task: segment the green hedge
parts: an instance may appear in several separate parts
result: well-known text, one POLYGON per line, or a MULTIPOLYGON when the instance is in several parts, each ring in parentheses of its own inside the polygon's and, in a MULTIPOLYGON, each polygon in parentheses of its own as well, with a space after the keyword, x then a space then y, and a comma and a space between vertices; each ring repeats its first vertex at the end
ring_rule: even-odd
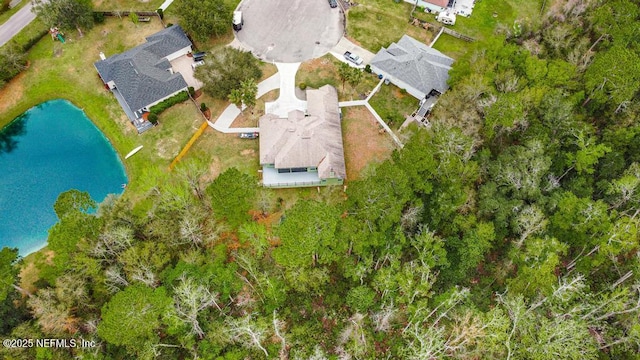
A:
POLYGON ((155 105, 150 108, 150 112, 154 114, 159 115, 163 112, 169 108, 174 105, 185 101, 189 99, 188 93, 185 90, 155 105))

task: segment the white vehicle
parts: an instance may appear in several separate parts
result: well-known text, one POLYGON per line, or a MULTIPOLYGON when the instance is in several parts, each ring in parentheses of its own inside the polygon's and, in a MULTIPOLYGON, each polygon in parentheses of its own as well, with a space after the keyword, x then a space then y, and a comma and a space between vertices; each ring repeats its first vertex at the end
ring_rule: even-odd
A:
POLYGON ((357 65, 361 65, 363 63, 363 59, 359 57, 359 56, 348 51, 344 53, 344 55, 345 59, 357 65))
POLYGON ((243 21, 242 12, 240 11, 234 11, 233 14, 233 28, 236 32, 237 31, 241 30, 244 22, 243 21))
POLYGON ((204 60, 198 60, 200 61, 196 61, 193 63, 191 65, 194 70, 198 67, 205 64, 204 60))
POLYGON ((436 20, 446 25, 455 25, 456 19, 456 15, 452 11, 446 10, 448 11, 440 12, 436 18, 436 20))

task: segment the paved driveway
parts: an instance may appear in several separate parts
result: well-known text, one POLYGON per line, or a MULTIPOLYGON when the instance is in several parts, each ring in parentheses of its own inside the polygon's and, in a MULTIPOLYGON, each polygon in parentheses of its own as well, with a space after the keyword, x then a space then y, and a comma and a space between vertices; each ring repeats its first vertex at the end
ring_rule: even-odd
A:
POLYGON ((354 67, 364 68, 368 64, 372 61, 375 55, 369 51, 351 42, 343 36, 333 49, 331 49, 331 54, 339 60, 348 64, 354 67), (358 66, 344 58, 344 54, 347 50, 359 56, 363 59, 363 63, 359 66, 358 66))
POLYGON ((331 8, 326 0, 243 0, 238 10, 243 12, 244 25, 242 30, 235 34, 242 45, 263 60, 287 63, 294 63, 322 56, 337 44, 343 34, 342 14, 340 8, 331 8))
MULTIPOLYGON (((180 73, 183 77, 187 84, 197 90, 199 89, 204 85, 194 77, 194 71, 190 64, 194 63, 193 58, 185 55, 171 61, 171 65, 174 71, 180 73)), ((205 57, 205 62, 207 61, 205 57)))

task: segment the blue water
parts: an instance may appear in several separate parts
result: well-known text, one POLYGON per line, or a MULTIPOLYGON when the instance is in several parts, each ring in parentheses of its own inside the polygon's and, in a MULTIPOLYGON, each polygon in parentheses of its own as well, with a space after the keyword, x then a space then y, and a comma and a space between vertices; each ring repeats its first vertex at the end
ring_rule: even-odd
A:
POLYGON ((100 202, 110 193, 123 193, 122 184, 128 182, 123 165, 107 139, 82 111, 66 100, 53 100, 39 105, 29 110, 0 131, 0 248, 5 246, 18 248, 23 256, 46 245, 47 231, 58 221, 52 206, 60 193, 72 189, 76 189, 88 192, 95 201, 100 202))

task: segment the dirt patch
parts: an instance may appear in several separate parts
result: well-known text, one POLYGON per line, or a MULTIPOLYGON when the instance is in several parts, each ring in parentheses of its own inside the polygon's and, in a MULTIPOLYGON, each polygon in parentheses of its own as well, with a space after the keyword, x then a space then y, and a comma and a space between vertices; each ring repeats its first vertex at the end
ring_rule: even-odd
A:
POLYGON ((246 149, 239 152, 244 156, 253 156, 255 154, 255 150, 253 149, 246 149))
POLYGON ((180 150, 178 143, 176 139, 162 139, 158 141, 156 148, 157 150, 158 156, 164 159, 172 159, 177 155, 180 150))
POLYGON ((26 71, 23 71, 2 88, 0 88, 0 98, 3 101, 0 101, 0 113, 5 112, 8 108, 12 108, 16 103, 20 99, 21 99, 24 92, 24 83, 22 80, 26 73, 26 71))
POLYGON ((208 172, 201 177, 201 183, 207 184, 212 182, 220 173, 222 168, 220 159, 215 156, 211 158, 211 162, 209 166, 208 172))
POLYGON ((380 131, 379 125, 371 113, 364 107, 352 107, 343 110, 344 114, 343 129, 343 138, 346 164, 347 178, 350 181, 358 179, 365 168, 369 165, 375 163, 379 163, 389 158, 394 148, 391 140, 386 133, 380 131))

